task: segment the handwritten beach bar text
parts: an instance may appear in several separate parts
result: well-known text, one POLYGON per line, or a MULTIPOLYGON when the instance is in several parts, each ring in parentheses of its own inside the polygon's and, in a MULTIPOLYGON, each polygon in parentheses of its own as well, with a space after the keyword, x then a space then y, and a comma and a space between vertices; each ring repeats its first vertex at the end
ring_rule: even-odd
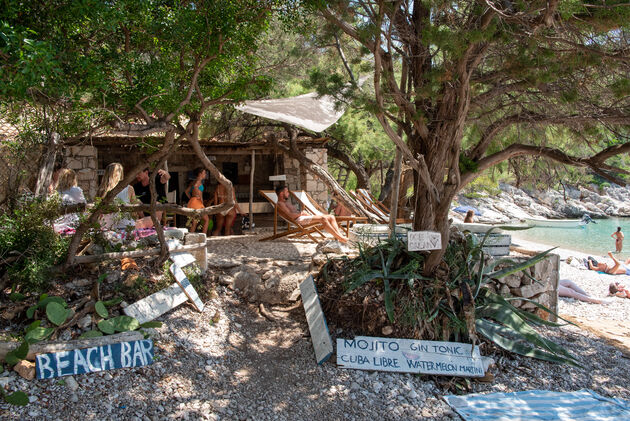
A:
POLYGON ((36 371, 38 379, 43 379, 102 371, 112 369, 144 366, 152 364, 154 354, 153 343, 151 339, 116 343, 88 348, 36 355, 36 371))
POLYGON ((478 348, 472 349, 472 345, 463 343, 368 337, 361 337, 350 339, 337 339, 337 365, 344 368, 443 375, 470 377, 484 377, 483 357, 479 354, 478 348))

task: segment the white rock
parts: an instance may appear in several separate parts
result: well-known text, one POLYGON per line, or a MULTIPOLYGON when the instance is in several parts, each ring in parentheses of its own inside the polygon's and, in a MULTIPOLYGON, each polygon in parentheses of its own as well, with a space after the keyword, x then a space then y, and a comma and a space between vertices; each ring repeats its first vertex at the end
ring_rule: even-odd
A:
POLYGON ((70 376, 69 376, 64 379, 65 381, 66 386, 73 392, 77 390, 79 386, 74 377, 70 376))

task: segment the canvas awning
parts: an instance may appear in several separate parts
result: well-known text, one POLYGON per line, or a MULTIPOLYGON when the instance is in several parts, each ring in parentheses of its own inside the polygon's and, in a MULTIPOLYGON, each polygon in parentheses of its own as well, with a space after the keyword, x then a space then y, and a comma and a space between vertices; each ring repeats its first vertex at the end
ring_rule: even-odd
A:
POLYGON ((316 132, 321 132, 335 123, 343 115, 345 110, 343 108, 335 109, 335 101, 333 97, 326 95, 318 97, 317 92, 313 92, 295 97, 278 99, 249 101, 245 101, 243 104, 236 106, 236 109, 244 112, 262 117, 295 125, 316 132))

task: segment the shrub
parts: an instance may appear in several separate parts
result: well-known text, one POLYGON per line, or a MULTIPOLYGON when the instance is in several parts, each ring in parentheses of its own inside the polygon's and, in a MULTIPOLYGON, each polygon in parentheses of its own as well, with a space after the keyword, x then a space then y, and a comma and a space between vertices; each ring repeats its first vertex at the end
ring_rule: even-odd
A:
POLYGON ((48 199, 34 198, 30 196, 21 196, 12 210, 0 216, 0 275, 9 276, 14 290, 34 292, 42 292, 47 288, 51 269, 66 254, 68 242, 53 231, 53 221, 57 218, 60 201, 59 196, 48 199))

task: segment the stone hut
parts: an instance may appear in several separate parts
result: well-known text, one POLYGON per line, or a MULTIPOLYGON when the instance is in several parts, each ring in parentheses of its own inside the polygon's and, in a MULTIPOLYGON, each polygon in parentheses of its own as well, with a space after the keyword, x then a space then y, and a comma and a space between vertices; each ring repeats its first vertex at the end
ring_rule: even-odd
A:
MULTIPOLYGON (((265 189, 273 190, 278 183, 284 183, 291 189, 308 191, 317 202, 325 205, 329 197, 326 186, 305 169, 300 163, 283 152, 263 141, 239 142, 225 142, 213 140, 199 140, 209 158, 219 170, 234 183, 236 197, 242 212, 248 212, 249 207, 250 184, 253 158, 253 213, 274 212, 267 201, 258 194, 258 190, 265 189), (283 174, 287 181, 271 181, 277 178, 283 174)), ((151 143, 151 138, 117 137, 98 137, 66 147, 64 151, 64 161, 66 166, 77 171, 79 185, 84 191, 89 200, 93 198, 105 168, 111 162, 119 162, 127 169, 133 167, 146 153, 143 147, 151 143)), ((184 190, 193 170, 201 165, 192 149, 184 145, 169 157, 166 166, 171 176, 169 183, 169 201, 177 201, 184 190)), ((312 161, 327 169, 327 152, 325 146, 328 138, 300 138, 297 143, 299 149, 312 161)), ((211 177, 206 188, 212 193, 218 182, 211 177)))

